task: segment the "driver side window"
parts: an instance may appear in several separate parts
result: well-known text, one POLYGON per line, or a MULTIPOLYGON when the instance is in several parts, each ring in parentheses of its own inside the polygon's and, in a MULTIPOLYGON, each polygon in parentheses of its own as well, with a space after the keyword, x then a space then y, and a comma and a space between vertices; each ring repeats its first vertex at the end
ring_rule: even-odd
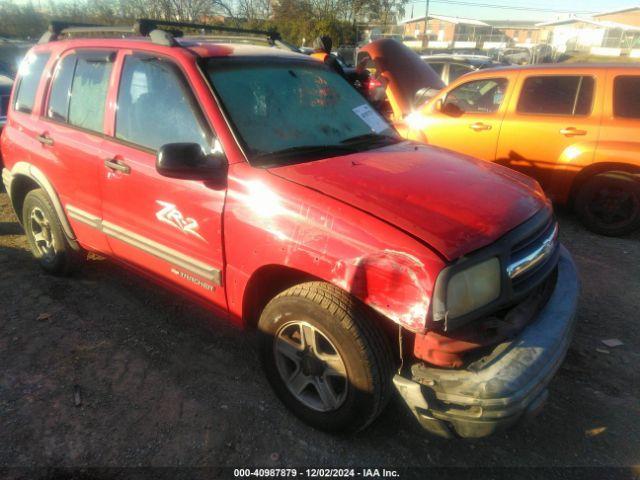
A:
POLYGON ((125 59, 119 91, 116 121, 116 138, 146 148, 157 151, 162 145, 170 143, 198 143, 207 153, 211 148, 211 133, 187 83, 177 66, 166 59, 133 54, 125 59))
POLYGON ((461 114, 466 113, 493 113, 498 110, 503 100, 508 83, 506 79, 481 79, 483 80, 471 81, 463 84, 451 91, 446 97, 444 104, 443 112, 461 114))

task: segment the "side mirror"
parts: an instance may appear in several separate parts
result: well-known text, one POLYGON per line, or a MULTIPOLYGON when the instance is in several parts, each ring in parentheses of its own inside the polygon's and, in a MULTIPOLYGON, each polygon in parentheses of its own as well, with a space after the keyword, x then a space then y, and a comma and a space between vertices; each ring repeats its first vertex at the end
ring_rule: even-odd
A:
POLYGON ((162 146, 158 152, 156 160, 156 169, 160 175, 171 178, 193 180, 221 180, 227 177, 227 163, 226 158, 222 152, 216 153, 206 154, 198 143, 170 143, 162 146))
POLYGON ((451 102, 447 102, 446 99, 439 99, 436 105, 436 109, 440 112, 446 115, 454 117, 459 117, 464 114, 464 111, 459 108, 456 104, 451 102))
POLYGON ((443 110, 444 102, 442 98, 441 98, 436 101, 434 106, 434 110, 440 112, 443 110))

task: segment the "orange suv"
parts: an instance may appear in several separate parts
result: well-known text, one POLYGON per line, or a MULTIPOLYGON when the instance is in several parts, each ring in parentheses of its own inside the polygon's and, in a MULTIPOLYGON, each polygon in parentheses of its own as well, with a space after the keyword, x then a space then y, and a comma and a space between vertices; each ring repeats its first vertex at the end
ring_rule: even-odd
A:
POLYGON ((640 66, 610 65, 548 65, 500 68, 475 72, 462 77, 404 118, 405 135, 482 159, 499 163, 525 173, 537 179, 556 203, 571 205, 587 228, 601 234, 614 236, 627 234, 640 227, 640 66))

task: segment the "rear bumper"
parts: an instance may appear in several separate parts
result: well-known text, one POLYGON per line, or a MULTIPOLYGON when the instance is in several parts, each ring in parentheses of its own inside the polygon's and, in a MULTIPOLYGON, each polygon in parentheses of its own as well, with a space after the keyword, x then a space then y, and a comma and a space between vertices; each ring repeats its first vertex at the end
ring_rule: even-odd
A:
POLYGON ((458 370, 431 368, 419 363, 412 370, 411 379, 397 374, 394 379, 396 387, 422 426, 433 433, 446 437, 482 437, 509 426, 524 418, 534 416, 542 407, 548 395, 547 386, 563 361, 570 344, 574 327, 579 285, 577 271, 569 252, 562 246, 556 285, 549 300, 532 323, 517 337, 496 347, 493 354, 485 363, 458 370))

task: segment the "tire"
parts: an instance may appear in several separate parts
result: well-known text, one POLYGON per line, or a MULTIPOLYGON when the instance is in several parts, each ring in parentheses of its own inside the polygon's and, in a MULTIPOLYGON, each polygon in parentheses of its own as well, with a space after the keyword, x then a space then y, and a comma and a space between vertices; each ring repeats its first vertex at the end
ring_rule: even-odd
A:
POLYGON ((585 227, 596 233, 608 236, 621 236, 626 235, 640 228, 640 181, 631 174, 623 172, 607 172, 592 176, 583 184, 576 195, 575 204, 575 210, 585 227))
POLYGON ((345 292, 329 284, 318 282, 310 282, 295 286, 283 292, 270 301, 263 311, 258 324, 262 362, 268 379, 280 400, 299 418, 315 428, 332 432, 354 432, 365 428, 380 414, 388 402, 392 391, 393 359, 389 342, 375 322, 367 308, 345 292), (313 346, 303 351, 303 345, 313 346))
POLYGON ((22 219, 30 250, 42 268, 48 273, 55 275, 68 275, 77 269, 81 261, 79 252, 75 251, 64 234, 60 221, 50 200, 46 193, 40 189, 36 189, 29 192, 26 196, 23 204, 22 219))

